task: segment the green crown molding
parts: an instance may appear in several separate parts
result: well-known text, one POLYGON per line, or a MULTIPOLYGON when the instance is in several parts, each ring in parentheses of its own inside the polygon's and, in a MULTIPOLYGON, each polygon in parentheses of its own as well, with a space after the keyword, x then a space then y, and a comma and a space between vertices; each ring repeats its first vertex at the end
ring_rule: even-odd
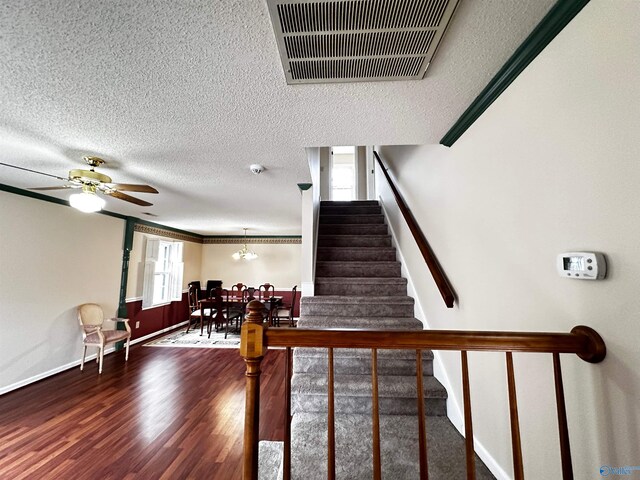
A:
MULTIPOLYGON (((146 233, 199 243, 244 243, 244 236, 238 235, 217 235, 207 236, 188 231, 167 226, 135 217, 103 210, 97 213, 121 219, 126 222, 126 227, 125 238, 132 242, 132 233, 131 228, 136 231, 142 233, 146 233)), ((11 186, 4 184, 0 184, 0 191, 3 191, 60 205, 70 207, 69 202, 65 200, 31 191, 11 186)), ((259 235, 257 236, 246 236, 247 243, 301 243, 301 235, 259 235)), ((131 245, 127 248, 131 249, 131 245)))
MULTIPOLYGON (((138 218, 104 210, 102 210, 97 214, 118 218, 130 223, 132 221, 137 225, 143 225, 157 229, 178 234, 196 239, 200 244, 204 236, 199 234, 163 225, 138 218)), ((4 184, 0 184, 0 191, 4 191, 15 194, 39 200, 64 206, 70 207, 69 202, 65 200, 49 196, 32 191, 11 186, 4 184)))
POLYGON ((559 0, 549 11, 536 27, 477 97, 440 141, 440 144, 451 147, 458 139, 508 87, 518 76, 556 36, 581 10, 590 0, 559 0))
MULTIPOLYGON (((0 191, 4 191, 15 194, 56 204, 71 207, 68 201, 54 197, 49 196, 32 191, 11 186, 4 184, 0 184, 0 191)), ((121 219, 126 221, 129 217, 113 212, 103 210, 96 213, 121 219)))

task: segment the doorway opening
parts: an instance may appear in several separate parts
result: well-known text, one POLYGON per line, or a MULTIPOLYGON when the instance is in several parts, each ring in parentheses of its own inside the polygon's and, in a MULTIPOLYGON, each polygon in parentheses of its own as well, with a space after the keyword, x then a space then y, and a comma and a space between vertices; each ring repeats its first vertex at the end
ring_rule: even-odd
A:
POLYGON ((331 176, 331 200, 336 201, 350 201, 356 199, 356 152, 354 146, 335 146, 331 148, 331 164, 330 168, 331 176))

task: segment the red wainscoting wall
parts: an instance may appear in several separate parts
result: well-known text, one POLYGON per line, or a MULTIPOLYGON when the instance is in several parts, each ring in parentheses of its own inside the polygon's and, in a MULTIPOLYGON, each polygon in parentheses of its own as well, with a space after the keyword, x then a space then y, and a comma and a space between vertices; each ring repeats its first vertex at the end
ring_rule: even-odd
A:
POLYGON ((135 300, 126 304, 129 321, 132 331, 132 339, 136 339, 162 330, 187 320, 189 316, 187 293, 183 293, 181 301, 176 301, 169 304, 153 308, 142 310, 142 300, 135 300), (136 322, 139 322, 139 328, 136 328, 136 322))
MULTIPOLYGON (((132 340, 155 333, 185 321, 189 318, 189 311, 187 293, 183 293, 182 300, 158 307, 142 310, 142 300, 131 301, 126 304, 127 310, 127 317, 132 330, 132 340), (135 328, 138 321, 139 327, 135 328)), ((276 290, 274 295, 283 297, 283 302, 288 305, 291 301, 291 290, 276 290)), ((294 317, 299 317, 300 305, 300 292, 298 291, 296 298, 296 305, 294 311, 294 317)))

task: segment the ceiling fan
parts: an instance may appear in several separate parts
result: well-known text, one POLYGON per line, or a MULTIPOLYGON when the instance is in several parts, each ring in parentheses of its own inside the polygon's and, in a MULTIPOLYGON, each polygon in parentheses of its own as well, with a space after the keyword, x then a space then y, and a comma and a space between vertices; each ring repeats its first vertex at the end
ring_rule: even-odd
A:
POLYGON ((72 206, 86 212, 100 211, 104 205, 104 200, 97 196, 97 192, 144 207, 152 206, 153 204, 121 192, 126 191, 158 194, 157 190, 149 185, 113 183, 109 176, 95 171, 95 168, 106 163, 103 159, 93 156, 86 156, 82 158, 87 164, 90 169, 71 169, 67 178, 0 162, 1 165, 55 178, 69 183, 60 186, 32 188, 28 190, 40 191, 66 189, 82 189, 82 193, 77 193, 70 196, 69 201, 72 206))

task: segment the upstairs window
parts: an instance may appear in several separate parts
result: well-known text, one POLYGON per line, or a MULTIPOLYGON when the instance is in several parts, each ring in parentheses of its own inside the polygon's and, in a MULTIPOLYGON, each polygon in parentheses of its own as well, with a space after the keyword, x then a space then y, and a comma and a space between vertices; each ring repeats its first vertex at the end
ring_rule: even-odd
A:
POLYGON ((145 268, 144 272, 143 303, 142 307, 146 308, 181 300, 182 294, 183 272, 184 268, 183 257, 183 242, 171 242, 149 238, 146 243, 145 268))

